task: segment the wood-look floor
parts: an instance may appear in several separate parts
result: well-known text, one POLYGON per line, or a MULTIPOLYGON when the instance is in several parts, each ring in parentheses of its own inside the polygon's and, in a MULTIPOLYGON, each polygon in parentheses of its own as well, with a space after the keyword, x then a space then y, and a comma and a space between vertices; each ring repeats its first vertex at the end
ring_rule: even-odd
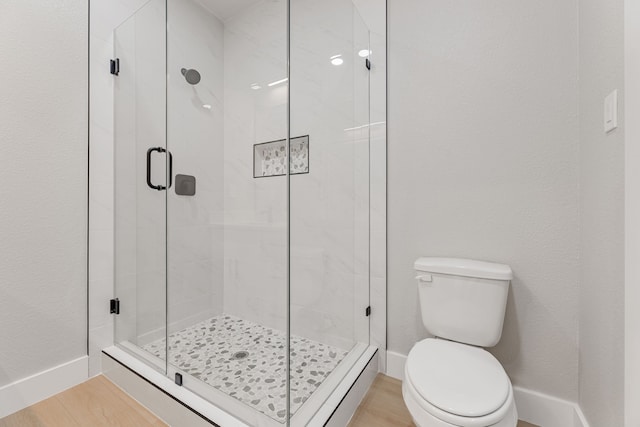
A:
POLYGON ((157 427, 167 425, 125 393, 103 376, 98 376, 79 385, 0 420, 0 427, 77 427, 124 426, 157 427))
MULTIPOLYGON (((415 426, 402 398, 401 381, 379 373, 373 384, 354 415, 348 427, 415 427, 415 426)), ((537 427, 525 422, 520 421, 517 427, 537 427)))
MULTIPOLYGON (((99 427, 103 426, 142 427, 155 427, 167 425, 103 376, 98 376, 59 394, 0 420, 0 427, 99 427)), ((379 374, 358 409, 348 427, 415 427, 403 400, 401 390, 401 381, 379 374)), ((536 427, 530 424, 520 421, 517 427, 536 427)))

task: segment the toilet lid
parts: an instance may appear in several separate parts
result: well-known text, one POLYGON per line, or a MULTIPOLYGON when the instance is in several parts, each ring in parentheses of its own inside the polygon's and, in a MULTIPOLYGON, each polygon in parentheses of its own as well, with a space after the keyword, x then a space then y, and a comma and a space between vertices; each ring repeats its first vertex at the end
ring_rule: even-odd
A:
POLYGON ((509 395, 510 381, 500 363, 488 352, 481 348, 439 339, 426 339, 416 344, 407 357, 407 376, 421 397, 435 407, 452 414, 469 417, 481 417, 494 412, 504 405, 509 395))

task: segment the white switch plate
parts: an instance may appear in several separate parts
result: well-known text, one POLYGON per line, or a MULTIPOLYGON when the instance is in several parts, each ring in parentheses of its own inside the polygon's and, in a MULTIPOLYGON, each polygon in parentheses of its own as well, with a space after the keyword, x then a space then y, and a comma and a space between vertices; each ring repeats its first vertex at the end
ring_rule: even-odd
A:
POLYGON ((605 99, 604 104, 604 129, 605 133, 611 132, 613 130, 617 128, 618 124, 618 110, 618 101, 617 90, 613 90, 605 99))

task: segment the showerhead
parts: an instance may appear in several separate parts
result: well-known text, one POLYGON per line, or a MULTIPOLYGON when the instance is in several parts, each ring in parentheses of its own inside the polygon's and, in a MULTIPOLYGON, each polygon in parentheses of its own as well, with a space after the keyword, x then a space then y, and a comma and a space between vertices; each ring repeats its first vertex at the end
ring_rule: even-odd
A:
POLYGON ((199 83, 201 79, 201 75, 200 74, 197 70, 193 69, 187 69, 183 68, 182 67, 181 72, 187 82, 192 85, 195 85, 199 83))

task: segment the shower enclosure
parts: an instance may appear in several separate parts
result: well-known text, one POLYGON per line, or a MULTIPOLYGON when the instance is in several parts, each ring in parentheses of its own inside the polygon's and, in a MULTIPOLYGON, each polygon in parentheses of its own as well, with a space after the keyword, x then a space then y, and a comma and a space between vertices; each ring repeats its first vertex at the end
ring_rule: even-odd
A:
POLYGON ((114 31, 115 235, 115 337, 116 345, 184 387, 251 426, 307 425, 358 360, 370 352, 370 220, 371 174, 370 68, 375 56, 370 47, 370 31, 352 0, 240 0, 150 0, 114 31))

